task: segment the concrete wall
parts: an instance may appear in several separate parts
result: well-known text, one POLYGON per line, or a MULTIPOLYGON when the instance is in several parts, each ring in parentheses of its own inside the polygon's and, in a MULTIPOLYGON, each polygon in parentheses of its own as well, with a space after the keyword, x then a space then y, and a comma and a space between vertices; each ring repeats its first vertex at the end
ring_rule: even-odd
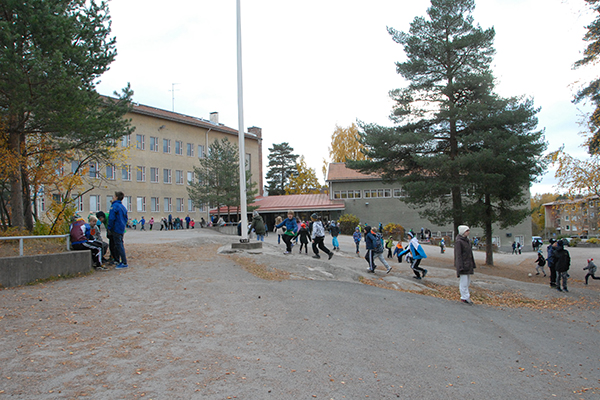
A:
POLYGON ((23 285, 40 279, 82 273, 88 273, 91 269, 91 256, 90 251, 72 251, 63 253, 56 254, 0 258, 0 285, 4 287, 9 287, 23 285))

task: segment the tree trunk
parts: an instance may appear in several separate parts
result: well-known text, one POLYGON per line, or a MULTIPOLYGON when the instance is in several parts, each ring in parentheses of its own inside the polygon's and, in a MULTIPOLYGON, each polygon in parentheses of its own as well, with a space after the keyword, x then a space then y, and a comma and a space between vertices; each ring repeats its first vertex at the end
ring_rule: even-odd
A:
POLYGON ((24 225, 27 230, 33 231, 33 222, 32 205, 30 189, 29 181, 26 166, 21 169, 22 173, 23 199, 23 203, 24 225))
POLYGON ((485 207, 486 213, 484 227, 486 239, 486 264, 490 266, 494 265, 493 257, 492 230, 492 207, 489 193, 487 194, 485 196, 485 207))
POLYGON ((23 186, 22 182, 21 141, 21 134, 10 130, 9 135, 9 150, 10 156, 14 158, 15 162, 15 168, 10 170, 9 174, 11 185, 10 206, 12 226, 23 228, 25 227, 23 203, 23 186))

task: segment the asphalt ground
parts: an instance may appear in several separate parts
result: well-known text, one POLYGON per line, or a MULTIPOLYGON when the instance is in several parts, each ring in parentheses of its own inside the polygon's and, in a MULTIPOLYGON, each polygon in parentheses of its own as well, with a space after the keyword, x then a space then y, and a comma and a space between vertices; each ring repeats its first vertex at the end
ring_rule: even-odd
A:
MULTIPOLYGON (((129 232, 125 237, 130 269, 92 273, 88 276, 0 290, 0 397, 27 399, 85 398, 102 399, 270 399, 352 399, 365 398, 444 399, 569 398, 596 399, 600 397, 600 371, 598 291, 575 281, 571 292, 564 295, 548 288, 541 280, 530 282, 476 272, 472 286, 505 294, 513 292, 559 307, 515 307, 480 304, 469 306, 457 301, 433 297, 434 291, 423 282, 414 280, 407 264, 393 261, 389 276, 381 267, 375 276, 366 273, 366 262, 355 255, 348 237, 341 237, 340 248, 331 261, 298 254, 284 255, 272 233, 261 250, 232 253, 229 244, 236 239, 203 229, 168 232, 129 232), (367 280, 380 282, 394 291, 366 284, 367 280), (266 275, 260 275, 252 266, 265 266, 266 275)), ((451 260, 451 248, 437 262, 436 248, 425 246, 430 257, 422 263, 430 272, 424 280, 457 288, 457 280, 445 257, 451 260)), ((570 249, 575 263, 582 256, 577 249, 570 249)), ((506 257, 520 256, 496 255, 499 263, 506 257)))

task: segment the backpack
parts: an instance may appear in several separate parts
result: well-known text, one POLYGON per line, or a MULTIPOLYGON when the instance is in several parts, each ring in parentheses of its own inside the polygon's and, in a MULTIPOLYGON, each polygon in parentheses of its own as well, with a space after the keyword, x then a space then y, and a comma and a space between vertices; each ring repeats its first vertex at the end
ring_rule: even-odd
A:
POLYGON ((543 267, 544 266, 546 265, 546 260, 543 256, 542 254, 541 259, 542 260, 538 261, 538 265, 543 267))
POLYGON ((376 246, 374 250, 374 252, 379 254, 384 252, 383 239, 383 237, 381 233, 377 233, 376 236, 376 246))

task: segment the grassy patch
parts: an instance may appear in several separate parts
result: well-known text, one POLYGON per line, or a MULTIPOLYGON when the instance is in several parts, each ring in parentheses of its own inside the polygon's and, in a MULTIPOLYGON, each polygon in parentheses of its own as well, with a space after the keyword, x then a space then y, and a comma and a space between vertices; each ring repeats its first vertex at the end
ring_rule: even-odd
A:
MULTIPOLYGON (((587 306, 588 302, 583 299, 557 298, 549 300, 538 300, 529 298, 517 292, 515 293, 507 291, 497 292, 480 288, 470 288, 471 300, 476 304, 482 304, 497 307, 517 308, 546 309, 559 310, 574 306, 587 306)), ((415 291, 398 288, 382 279, 372 279, 360 277, 359 282, 371 286, 439 298, 454 301, 460 301, 460 295, 457 287, 441 285, 425 281, 420 283, 432 290, 415 291)))
POLYGON ((56 281, 69 279, 86 276, 90 275, 95 272, 93 271, 95 270, 89 270, 91 271, 85 273, 69 274, 54 276, 42 279, 38 279, 32 282, 27 283, 26 285, 28 286, 35 285, 43 283, 52 282, 56 281))
POLYGON ((290 273, 255 262, 254 260, 248 257, 242 257, 234 255, 229 256, 234 262, 241 266, 244 270, 261 279, 266 280, 275 281, 279 281, 286 280, 290 278, 290 273))

